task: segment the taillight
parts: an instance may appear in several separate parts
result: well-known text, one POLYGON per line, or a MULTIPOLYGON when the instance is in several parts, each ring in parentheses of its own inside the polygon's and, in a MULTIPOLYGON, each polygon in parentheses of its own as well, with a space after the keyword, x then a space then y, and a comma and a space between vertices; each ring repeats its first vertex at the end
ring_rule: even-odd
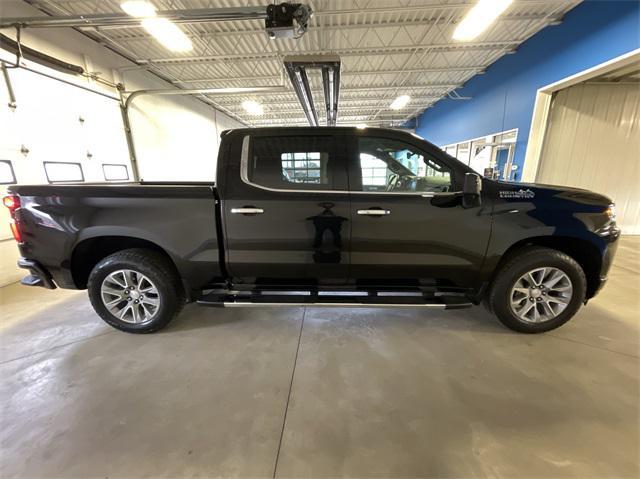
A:
POLYGON ((10 227, 14 238, 18 243, 22 243, 22 235, 17 222, 15 219, 11 219, 10 222, 10 227))
POLYGON ((11 195, 3 198, 3 202, 4 206, 8 208, 10 212, 11 218, 10 223, 10 227, 14 238, 17 242, 22 243, 22 234, 20 230, 20 226, 18 221, 15 216, 15 212, 20 206, 20 200, 18 196, 11 195))

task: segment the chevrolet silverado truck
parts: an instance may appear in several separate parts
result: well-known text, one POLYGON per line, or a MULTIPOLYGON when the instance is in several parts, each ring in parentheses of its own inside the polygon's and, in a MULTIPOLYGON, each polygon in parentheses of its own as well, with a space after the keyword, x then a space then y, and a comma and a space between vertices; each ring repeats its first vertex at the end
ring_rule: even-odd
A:
POLYGON ((111 326, 132 333, 150 333, 167 325, 188 301, 221 307, 310 305, 324 307, 461 308, 483 303, 507 327, 526 334, 553 330, 570 319, 605 283, 620 233, 611 199, 582 189, 495 181, 478 176, 472 169, 419 137, 402 131, 368 128, 279 128, 228 130, 221 135, 215 183, 155 183, 12 185, 4 202, 11 212, 11 228, 22 255, 18 266, 29 271, 22 284, 50 288, 87 289, 94 311, 111 326))

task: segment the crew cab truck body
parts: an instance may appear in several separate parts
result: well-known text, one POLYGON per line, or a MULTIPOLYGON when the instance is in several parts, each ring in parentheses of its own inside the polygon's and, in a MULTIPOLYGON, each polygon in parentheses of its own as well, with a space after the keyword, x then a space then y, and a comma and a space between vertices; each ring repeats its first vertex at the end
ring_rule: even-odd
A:
POLYGON ((483 302, 504 324, 520 332, 540 332, 559 327, 604 285, 619 235, 611 200, 599 194, 572 188, 498 182, 478 177, 471 169, 421 138, 393 129, 319 128, 276 128, 232 130, 222 133, 215 183, 153 183, 24 185, 10 187, 5 203, 10 209, 22 258, 18 264, 30 272, 22 284, 87 290, 96 312, 113 327, 132 332, 150 332, 165 326, 189 300, 216 306, 309 304, 314 305, 458 308, 483 302))

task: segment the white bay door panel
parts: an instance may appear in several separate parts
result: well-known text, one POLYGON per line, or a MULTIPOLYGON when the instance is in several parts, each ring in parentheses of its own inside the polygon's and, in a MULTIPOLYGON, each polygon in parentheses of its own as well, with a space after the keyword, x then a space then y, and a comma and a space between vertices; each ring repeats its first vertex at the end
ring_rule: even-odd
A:
POLYGON ((618 222, 625 234, 640 234, 640 83, 584 83, 556 92, 552 101, 541 159, 536 181, 540 183, 562 185, 584 188, 610 196, 616 203, 618 222))

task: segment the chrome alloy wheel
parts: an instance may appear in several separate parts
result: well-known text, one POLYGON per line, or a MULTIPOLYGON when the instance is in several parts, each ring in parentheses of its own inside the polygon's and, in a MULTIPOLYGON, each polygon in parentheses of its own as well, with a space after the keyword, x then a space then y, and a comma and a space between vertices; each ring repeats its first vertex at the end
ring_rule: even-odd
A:
POLYGON ((134 324, 143 324, 152 320, 159 310, 161 300, 156 286, 148 277, 134 270, 118 270, 108 275, 103 281, 101 287, 101 297, 104 305, 111 314, 123 321, 134 324))
POLYGON ((567 274, 555 267, 542 267, 530 271, 521 276, 515 283, 510 293, 510 306, 513 313, 522 321, 533 323, 539 323, 551 320, 561 314, 571 301, 573 294, 573 285, 567 274))

